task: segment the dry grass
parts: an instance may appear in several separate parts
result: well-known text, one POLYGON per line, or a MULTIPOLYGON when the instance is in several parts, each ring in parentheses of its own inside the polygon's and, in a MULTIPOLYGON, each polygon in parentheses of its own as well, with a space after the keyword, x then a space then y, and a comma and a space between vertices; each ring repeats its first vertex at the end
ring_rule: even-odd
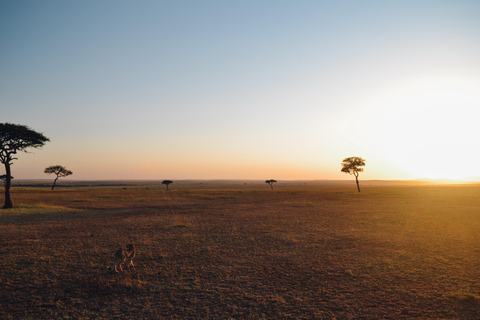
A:
POLYGON ((166 192, 159 188, 106 188, 68 189, 51 192, 44 189, 14 188, 12 195, 16 209, 0 211, 0 318, 10 319, 67 318, 98 319, 105 318, 190 319, 322 319, 410 319, 414 318, 473 319, 480 317, 480 272, 478 256, 480 252, 480 186, 400 186, 365 188, 360 195, 352 188, 311 188, 276 190, 179 190, 166 192), (106 265, 111 264, 115 250, 129 242, 137 245, 136 267, 117 274, 106 271, 106 265))

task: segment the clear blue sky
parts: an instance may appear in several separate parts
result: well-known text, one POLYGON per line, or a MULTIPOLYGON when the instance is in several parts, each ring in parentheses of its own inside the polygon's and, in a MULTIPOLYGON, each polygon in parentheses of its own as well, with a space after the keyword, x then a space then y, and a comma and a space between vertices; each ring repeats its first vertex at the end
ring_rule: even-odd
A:
POLYGON ((27 125, 49 137, 52 141, 32 154, 20 154, 12 169, 14 178, 48 178, 42 170, 49 165, 62 164, 75 173, 69 179, 352 179, 340 172, 340 163, 344 157, 359 156, 368 160, 363 179, 480 178, 480 168, 470 168, 471 159, 479 159, 480 73, 480 1, 138 1, 16 1, 0 1, 0 121, 27 125))

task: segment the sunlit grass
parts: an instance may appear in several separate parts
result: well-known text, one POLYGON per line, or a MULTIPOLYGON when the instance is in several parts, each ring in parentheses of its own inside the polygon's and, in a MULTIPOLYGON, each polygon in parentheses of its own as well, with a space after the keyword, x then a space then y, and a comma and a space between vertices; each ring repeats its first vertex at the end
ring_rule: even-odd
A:
POLYGON ((353 187, 348 189, 335 188, 291 190, 170 190, 127 188, 79 189, 66 192, 33 192, 19 189, 14 195, 15 209, 0 211, 0 232, 4 246, 0 246, 0 285, 6 288, 0 296, 6 302, 0 310, 0 318, 153 318, 212 319, 217 318, 252 319, 356 319, 392 318, 469 319, 480 318, 480 290, 476 280, 480 278, 477 255, 480 250, 480 197, 480 187, 419 187, 365 188, 359 195, 353 187), (119 273, 107 273, 106 266, 112 264, 115 251, 128 243, 135 243, 138 249, 134 267, 119 273), (4 215, 14 211, 12 218, 4 215), (62 214, 76 210, 75 214, 62 214))
POLYGON ((18 205, 14 205, 14 207, 9 209, 0 209, 0 216, 19 215, 42 214, 54 213, 67 212, 77 211, 77 209, 69 208, 61 206, 43 204, 29 205, 22 204, 18 205))

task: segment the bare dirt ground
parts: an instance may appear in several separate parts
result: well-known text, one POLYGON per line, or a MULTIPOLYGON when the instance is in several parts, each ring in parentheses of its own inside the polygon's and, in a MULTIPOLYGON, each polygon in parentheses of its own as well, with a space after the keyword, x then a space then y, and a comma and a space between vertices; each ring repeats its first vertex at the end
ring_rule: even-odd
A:
POLYGON ((480 186, 366 186, 359 195, 352 184, 347 188, 338 186, 267 189, 231 189, 227 190, 189 189, 166 191, 160 186, 138 187, 68 188, 51 191, 46 188, 12 188, 13 210, 0 210, 0 319, 276 319, 480 319, 480 186), (108 271, 106 266, 112 264, 114 252, 128 243, 134 243, 138 251, 134 266, 118 273, 108 271))

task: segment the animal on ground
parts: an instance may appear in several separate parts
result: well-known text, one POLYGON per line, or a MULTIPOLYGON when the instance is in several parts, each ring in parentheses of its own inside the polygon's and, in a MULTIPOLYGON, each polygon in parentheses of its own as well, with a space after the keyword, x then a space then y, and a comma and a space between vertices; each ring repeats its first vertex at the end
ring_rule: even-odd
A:
POLYGON ((125 248, 126 249, 119 249, 115 254, 115 262, 113 266, 107 266, 108 271, 109 270, 115 270, 115 272, 118 272, 117 267, 122 271, 123 271, 122 265, 128 260, 130 262, 126 265, 129 266, 134 266, 133 261, 134 256, 135 257, 136 253, 136 249, 134 245, 132 244, 127 244, 125 248))

